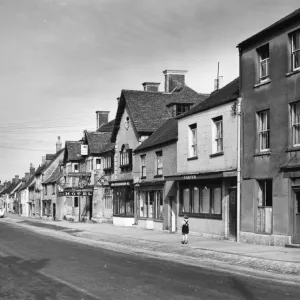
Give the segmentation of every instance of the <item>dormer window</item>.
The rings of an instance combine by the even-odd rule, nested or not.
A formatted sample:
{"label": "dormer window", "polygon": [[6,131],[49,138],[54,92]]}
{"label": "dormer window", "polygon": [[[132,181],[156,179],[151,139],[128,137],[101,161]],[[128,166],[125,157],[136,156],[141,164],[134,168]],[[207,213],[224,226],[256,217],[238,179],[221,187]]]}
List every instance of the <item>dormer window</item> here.
{"label": "dormer window", "polygon": [[176,104],[175,107],[176,109],[175,114],[176,112],[175,116],[181,115],[182,114],[190,110],[191,105],[189,104]]}
{"label": "dormer window", "polygon": [[129,148],[128,144],[123,144],[120,153],[120,167],[122,168],[127,167],[131,167],[132,165],[132,149],[129,149]]}
{"label": "dormer window", "polygon": [[260,76],[260,81],[264,81],[269,79],[269,44],[267,44],[257,49],[257,51],[259,58]]}

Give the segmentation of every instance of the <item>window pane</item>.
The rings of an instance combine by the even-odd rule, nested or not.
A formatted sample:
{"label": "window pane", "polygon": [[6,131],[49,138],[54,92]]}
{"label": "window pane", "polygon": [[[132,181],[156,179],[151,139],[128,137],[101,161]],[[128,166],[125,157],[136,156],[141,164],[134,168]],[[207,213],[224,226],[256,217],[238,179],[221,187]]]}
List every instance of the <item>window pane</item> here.
{"label": "window pane", "polygon": [[293,55],[294,59],[294,68],[299,68],[300,66],[300,52],[299,50],[295,52],[294,53]]}
{"label": "window pane", "polygon": [[293,49],[294,51],[300,49],[300,31],[299,31],[293,35]]}
{"label": "window pane", "polygon": [[184,189],[183,194],[183,212],[189,212],[189,208],[190,196],[190,190],[188,189]]}
{"label": "window pane", "polygon": [[196,187],[194,187],[192,191],[193,191],[193,201],[192,212],[195,213],[199,213],[200,211],[200,204],[199,189]]}
{"label": "window pane", "polygon": [[138,193],[139,203],[139,205],[140,217],[144,217],[145,209],[145,201],[144,196],[145,194],[141,192],[142,193]]}
{"label": "window pane", "polygon": [[221,214],[221,188],[214,188],[213,191],[213,205],[212,209],[213,209],[212,213],[217,214]]}
{"label": "window pane", "polygon": [[202,191],[201,196],[202,194],[201,203],[201,212],[204,213],[210,213],[210,189],[208,188],[203,188]]}
{"label": "window pane", "polygon": [[154,192],[152,191],[150,191],[148,195],[149,195],[148,200],[148,218],[153,218],[153,208],[154,196]]}

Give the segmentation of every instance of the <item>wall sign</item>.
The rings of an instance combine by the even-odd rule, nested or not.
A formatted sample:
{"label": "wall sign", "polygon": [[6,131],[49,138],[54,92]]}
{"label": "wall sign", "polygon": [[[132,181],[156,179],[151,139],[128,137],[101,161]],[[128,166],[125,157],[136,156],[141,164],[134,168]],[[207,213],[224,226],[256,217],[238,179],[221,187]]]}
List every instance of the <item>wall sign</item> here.
{"label": "wall sign", "polygon": [[58,196],[93,196],[93,191],[66,191],[62,192],[60,192],[59,191]]}
{"label": "wall sign", "polygon": [[88,155],[88,145],[81,145],[81,155],[85,156]]}

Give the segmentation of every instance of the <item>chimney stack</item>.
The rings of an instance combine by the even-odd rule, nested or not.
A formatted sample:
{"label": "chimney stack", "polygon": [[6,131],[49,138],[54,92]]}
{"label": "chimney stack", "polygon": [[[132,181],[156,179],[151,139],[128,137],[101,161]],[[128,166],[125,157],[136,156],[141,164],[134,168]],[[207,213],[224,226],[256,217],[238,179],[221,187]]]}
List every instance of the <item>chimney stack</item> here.
{"label": "chimney stack", "polygon": [[32,163],[30,163],[30,173],[29,171],[30,175],[31,176],[35,173],[35,169]]}
{"label": "chimney stack", "polygon": [[42,164],[43,166],[46,162],[46,156],[42,156]]}
{"label": "chimney stack", "polygon": [[214,84],[214,89],[215,91],[221,89],[223,86],[223,76],[218,76],[217,80],[216,78]]}
{"label": "chimney stack", "polygon": [[109,111],[96,111],[96,129],[100,129],[99,128],[107,123],[108,123],[108,119]]}
{"label": "chimney stack", "polygon": [[19,180],[19,175],[15,175],[15,182],[18,182]]}
{"label": "chimney stack", "polygon": [[189,71],[183,70],[166,70],[162,72],[165,76],[165,91],[166,93],[170,93],[176,88],[182,87],[185,86],[185,74]]}
{"label": "chimney stack", "polygon": [[25,172],[25,177],[24,175],[25,181],[28,181],[30,177],[30,173],[29,172]]}
{"label": "chimney stack", "polygon": [[62,148],[62,144],[60,140],[60,136],[58,136],[58,139],[56,143],[56,153],[58,153]]}
{"label": "chimney stack", "polygon": [[158,92],[159,87],[160,83],[150,82],[146,82],[142,83],[142,84],[144,88],[144,91],[154,92]]}

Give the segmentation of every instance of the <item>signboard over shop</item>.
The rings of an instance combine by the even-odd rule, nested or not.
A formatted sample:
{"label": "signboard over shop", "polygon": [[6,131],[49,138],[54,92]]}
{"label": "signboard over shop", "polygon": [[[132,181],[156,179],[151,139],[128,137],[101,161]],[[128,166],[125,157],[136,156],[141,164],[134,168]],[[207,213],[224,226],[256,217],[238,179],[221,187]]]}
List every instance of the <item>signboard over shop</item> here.
{"label": "signboard over shop", "polygon": [[93,196],[93,191],[62,191],[64,192],[60,192],[59,191],[58,196]]}
{"label": "signboard over shop", "polygon": [[68,176],[75,177],[89,177],[91,176],[91,172],[70,172],[69,171]]}

